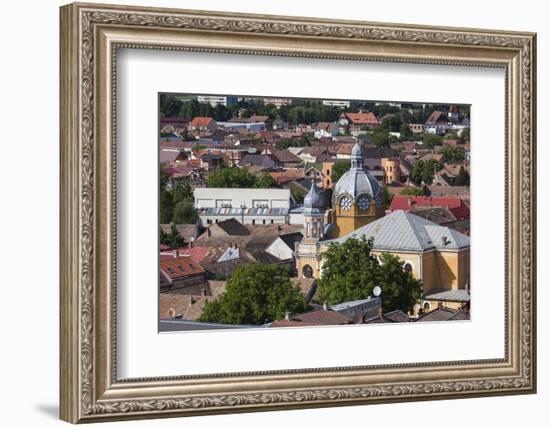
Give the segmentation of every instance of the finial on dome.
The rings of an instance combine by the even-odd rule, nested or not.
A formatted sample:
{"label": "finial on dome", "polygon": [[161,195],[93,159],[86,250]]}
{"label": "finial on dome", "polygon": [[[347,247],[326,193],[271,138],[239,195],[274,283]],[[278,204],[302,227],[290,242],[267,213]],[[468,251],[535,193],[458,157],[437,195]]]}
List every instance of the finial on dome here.
{"label": "finial on dome", "polygon": [[360,145],[357,141],[352,149],[351,156],[351,168],[356,169],[362,169],[363,167],[363,157],[362,150]]}
{"label": "finial on dome", "polygon": [[310,189],[304,198],[304,209],[320,209],[324,208],[324,200],[319,188],[316,184],[314,179],[311,180],[311,185]]}

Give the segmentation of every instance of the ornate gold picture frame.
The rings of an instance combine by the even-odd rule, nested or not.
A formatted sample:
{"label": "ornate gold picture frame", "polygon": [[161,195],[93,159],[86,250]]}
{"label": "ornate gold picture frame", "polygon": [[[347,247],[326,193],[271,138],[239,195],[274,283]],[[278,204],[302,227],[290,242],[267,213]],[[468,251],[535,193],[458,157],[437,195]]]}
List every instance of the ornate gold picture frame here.
{"label": "ornate gold picture frame", "polygon": [[[61,7],[61,80],[60,85],[61,185],[60,224],[60,348],[61,418],[72,423],[284,409],[528,393],[536,391],[536,212],[535,153],[536,37],[533,33],[447,28],[275,16],[253,15],[76,3]],[[505,357],[501,359],[278,371],[119,380],[117,376],[116,291],[116,123],[116,64],[118,48],[164,50],[293,57],[464,66],[498,67],[505,70],[506,138],[506,183],[505,242],[505,296]]]}

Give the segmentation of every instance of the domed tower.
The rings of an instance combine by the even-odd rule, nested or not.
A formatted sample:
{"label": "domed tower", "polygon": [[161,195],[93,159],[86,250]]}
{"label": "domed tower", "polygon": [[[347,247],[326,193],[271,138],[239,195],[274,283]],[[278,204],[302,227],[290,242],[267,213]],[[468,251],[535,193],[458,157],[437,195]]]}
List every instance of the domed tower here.
{"label": "domed tower", "polygon": [[304,240],[313,242],[317,241],[323,237],[325,206],[324,198],[320,190],[313,180],[310,189],[304,199],[304,206],[303,210],[304,218]]}
{"label": "domed tower", "polygon": [[318,244],[319,240],[324,239],[324,223],[326,204],[322,192],[312,179],[311,187],[304,199],[303,216],[304,214],[304,236],[301,242],[297,243],[295,252],[296,268],[299,277],[304,278],[320,278],[321,258]]}
{"label": "domed tower", "polygon": [[355,230],[383,216],[385,212],[384,207],[384,197],[383,190],[377,180],[364,169],[363,164],[363,157],[360,145],[356,143],[352,150],[351,159],[351,168],[337,182],[334,189],[333,196],[334,226],[331,231],[331,238],[339,237]]}

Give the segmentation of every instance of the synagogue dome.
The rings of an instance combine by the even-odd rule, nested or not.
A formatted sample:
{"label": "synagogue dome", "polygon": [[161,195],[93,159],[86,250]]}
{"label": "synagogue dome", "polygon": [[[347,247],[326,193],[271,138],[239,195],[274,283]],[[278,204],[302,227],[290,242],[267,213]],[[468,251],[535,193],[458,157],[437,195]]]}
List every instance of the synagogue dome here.
{"label": "synagogue dome", "polygon": [[356,143],[352,150],[351,157],[351,167],[338,181],[335,185],[333,196],[336,201],[341,195],[346,194],[355,199],[361,194],[367,194],[374,200],[381,197],[382,193],[380,184],[375,178],[364,169],[363,164],[363,157],[360,145]]}

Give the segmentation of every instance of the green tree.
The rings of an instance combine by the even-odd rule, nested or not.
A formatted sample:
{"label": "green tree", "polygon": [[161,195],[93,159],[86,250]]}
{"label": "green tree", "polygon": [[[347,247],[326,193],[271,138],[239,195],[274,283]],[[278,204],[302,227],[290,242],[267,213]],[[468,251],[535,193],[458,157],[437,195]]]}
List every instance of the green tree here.
{"label": "green tree", "polygon": [[255,186],[256,182],[256,178],[245,168],[230,167],[226,168],[223,168],[216,170],[209,174],[207,182],[207,187],[220,188],[251,188]]}
{"label": "green tree", "polygon": [[159,227],[159,240],[161,244],[165,244],[168,245],[169,243],[168,234],[164,231],[162,227]]}
{"label": "green tree", "polygon": [[176,224],[172,222],[170,231],[171,232],[167,233],[160,227],[159,235],[160,239],[160,243],[165,244],[173,248],[179,248],[184,246],[185,242],[184,238],[180,235],[176,227]]}
{"label": "green tree", "polygon": [[187,127],[186,128],[185,127],[181,136],[181,139],[184,141],[194,141],[195,139],[195,137],[189,134]]}
{"label": "green tree", "polygon": [[298,286],[293,286],[288,277],[290,273],[288,267],[274,264],[254,263],[238,267],[233,273],[227,283],[225,292],[214,302],[207,302],[200,319],[201,321],[231,324],[259,324],[283,318],[286,312],[301,313],[308,308]]}
{"label": "green tree", "polygon": [[390,132],[399,132],[402,125],[402,119],[400,114],[394,114],[390,116],[383,119],[380,126],[381,128],[386,130]]}
{"label": "green tree", "polygon": [[411,176],[412,180],[418,185],[423,183],[428,184],[432,184],[434,176],[437,171],[441,170],[442,166],[439,162],[433,159],[425,161],[421,160],[417,160],[414,165]]}
{"label": "green tree", "polygon": [[389,147],[391,142],[392,141],[391,136],[387,130],[381,129],[380,128],[371,133],[371,137],[373,144],[377,146],[378,147]]}
{"label": "green tree", "polygon": [[170,95],[164,95],[164,94],[160,96],[160,113],[161,117],[175,117],[180,114],[180,110],[182,106],[182,102],[174,96]]}
{"label": "green tree", "polygon": [[341,302],[366,298],[371,295],[374,287],[378,284],[379,266],[377,259],[371,255],[372,241],[361,239],[350,238],[342,243],[332,243],[327,251],[323,253],[324,262],[322,276],[318,281],[319,299],[330,304],[337,304]]}
{"label": "green tree", "polygon": [[274,187],[278,186],[274,178],[268,173],[262,173],[258,179],[257,177],[256,183],[256,187],[261,188],[266,188]]}
{"label": "green tree", "polygon": [[424,191],[422,188],[412,187],[407,187],[409,188],[404,188],[404,189],[400,191],[400,195],[417,196],[422,196],[424,195]]}
{"label": "green tree", "polygon": [[422,147],[425,148],[433,148],[437,145],[442,145],[443,138],[441,136],[432,134],[425,134],[422,140]]}
{"label": "green tree", "polygon": [[380,275],[379,284],[382,291],[381,296],[384,310],[387,311],[398,309],[406,313],[412,311],[415,305],[421,297],[422,293],[422,285],[420,280],[414,278],[411,272],[404,269],[404,263],[396,256],[385,253],[381,255]]}
{"label": "green tree", "polygon": [[161,189],[160,194],[160,223],[165,224],[170,223],[172,220],[174,207],[174,203],[172,194],[169,190]]}
{"label": "green tree", "polygon": [[400,261],[398,257],[387,254],[382,254],[380,263],[371,253],[374,242],[363,237],[359,239],[351,238],[342,243],[332,243],[323,255],[325,259],[323,266],[323,273],[318,282],[319,296],[320,300],[329,304],[337,304],[346,301],[369,298],[375,286],[379,286],[382,290],[382,300],[384,310],[389,311],[399,309],[408,313],[421,296],[421,282],[413,277],[411,273],[404,269],[404,263]]}
{"label": "green tree", "polygon": [[[161,191],[166,189],[168,185],[169,179],[169,175],[161,169],[159,177],[159,187],[161,190]],[[165,164],[162,164],[161,167],[162,168]]]}
{"label": "green tree", "polygon": [[470,128],[465,128],[460,131],[460,138],[461,142],[466,143],[470,142]]}
{"label": "green tree", "polygon": [[336,162],[333,167],[331,172],[332,176],[332,182],[336,183],[350,168],[350,162]]}
{"label": "green tree", "polygon": [[456,147],[446,146],[448,147],[443,147],[440,152],[449,162],[461,162],[465,160],[465,152],[464,148],[460,147]]}
{"label": "green tree", "polygon": [[191,186],[188,182],[179,182],[172,190],[174,205],[184,200],[189,199],[193,200],[193,192]]}
{"label": "green tree", "polygon": [[402,123],[401,127],[400,128],[400,140],[403,141],[411,139],[413,136],[412,130],[410,128],[408,123]]}
{"label": "green tree", "polygon": [[469,186],[470,184],[470,177],[469,173],[465,170],[464,166],[461,166],[459,173],[455,179],[454,184],[458,186]]}
{"label": "green tree", "polygon": [[384,205],[387,210],[390,207],[392,199],[393,199],[393,194],[388,190],[386,186],[383,187],[384,201]]}
{"label": "green tree", "polygon": [[192,224],[196,223],[198,216],[194,204],[193,199],[186,198],[176,203],[173,212],[173,221],[178,224]]}

